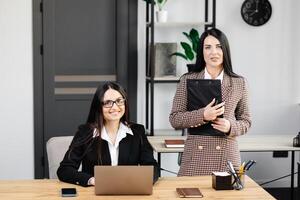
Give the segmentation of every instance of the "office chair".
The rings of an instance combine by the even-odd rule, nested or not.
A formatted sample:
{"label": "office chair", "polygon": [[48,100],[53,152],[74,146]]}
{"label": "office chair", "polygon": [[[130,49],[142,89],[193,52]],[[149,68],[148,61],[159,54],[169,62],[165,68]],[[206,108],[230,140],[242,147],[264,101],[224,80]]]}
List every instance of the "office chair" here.
{"label": "office chair", "polygon": [[56,173],[60,163],[62,160],[73,138],[73,136],[61,136],[59,137],[53,137],[48,140],[46,144],[46,149],[48,158],[49,176],[50,179],[57,179],[57,175]]}

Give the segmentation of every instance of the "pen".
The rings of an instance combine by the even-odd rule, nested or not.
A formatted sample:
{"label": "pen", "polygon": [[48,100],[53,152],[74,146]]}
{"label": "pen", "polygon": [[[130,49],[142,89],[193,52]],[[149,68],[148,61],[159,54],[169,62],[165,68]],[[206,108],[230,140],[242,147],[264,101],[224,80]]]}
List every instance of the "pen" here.
{"label": "pen", "polygon": [[248,160],[250,161],[246,161],[248,162],[246,163],[244,168],[246,169],[253,161],[254,160]]}
{"label": "pen", "polygon": [[248,171],[252,166],[256,164],[256,161],[252,160],[251,159],[251,163],[246,167],[245,166],[245,170],[247,170]]}
{"label": "pen", "polygon": [[239,169],[239,173],[244,173],[245,169],[245,162],[243,162]]}

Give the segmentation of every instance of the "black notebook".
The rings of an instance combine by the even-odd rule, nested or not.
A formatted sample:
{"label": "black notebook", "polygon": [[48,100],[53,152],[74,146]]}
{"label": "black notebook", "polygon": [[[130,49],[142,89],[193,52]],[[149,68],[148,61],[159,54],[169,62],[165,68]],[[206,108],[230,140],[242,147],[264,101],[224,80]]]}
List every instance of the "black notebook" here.
{"label": "black notebook", "polygon": [[[187,110],[190,111],[196,110],[202,108],[203,108],[208,104],[215,98],[216,100],[215,104],[218,104],[222,102],[222,100],[221,81],[217,79],[187,79],[187,99],[188,101],[187,106]],[[198,135],[220,136],[224,136],[224,133],[215,129],[211,126],[211,123],[208,123],[201,126],[193,128],[189,128],[189,133],[192,134]],[[221,117],[223,116],[218,116]]]}

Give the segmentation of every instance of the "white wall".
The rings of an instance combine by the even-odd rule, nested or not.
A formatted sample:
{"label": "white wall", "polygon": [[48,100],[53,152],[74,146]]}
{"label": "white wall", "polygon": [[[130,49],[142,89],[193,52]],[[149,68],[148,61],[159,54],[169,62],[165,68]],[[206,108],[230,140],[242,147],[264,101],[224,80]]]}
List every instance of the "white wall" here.
{"label": "white wall", "polygon": [[12,0],[0,0],[0,89],[1,93],[0,108],[0,119],[1,129],[0,133],[1,137],[0,144],[0,179],[25,179],[34,177],[33,127],[33,82],[32,47],[32,1]]}
{"label": "white wall", "polygon": [[293,52],[294,52],[292,56],[294,75],[293,79],[294,81],[294,85],[297,86],[294,90],[297,91],[297,101],[299,104],[299,111],[300,109],[300,76],[299,78],[300,70],[300,61],[299,57],[300,53],[300,37],[299,39],[300,31],[300,26],[298,21],[296,21],[296,19],[300,19],[300,14],[299,10],[300,6],[300,1],[294,0],[293,3],[294,3],[292,15],[294,20],[293,19],[293,24],[295,24],[295,25],[292,29],[293,33],[292,34],[292,42]]}
{"label": "white wall", "polygon": [[[292,134],[296,135],[300,128],[300,107],[298,104],[300,101],[300,82],[299,77],[300,71],[299,52],[300,39],[299,41],[300,26],[298,20],[300,16],[298,12],[300,5],[299,1],[295,0],[271,0],[273,11],[272,17],[268,23],[259,27],[253,27],[248,25],[242,20],[240,12],[242,0],[233,0],[227,1],[221,0],[217,0],[217,28],[221,29],[228,37],[231,48],[232,58],[234,71],[246,77],[250,86],[250,103],[252,114],[253,124],[251,129],[248,134],[274,134],[278,135],[285,134]],[[254,153],[242,153],[242,159],[255,159],[259,162],[255,169],[249,174],[259,182],[263,182],[273,178],[276,178],[290,173],[290,158],[273,159],[271,153],[256,154]],[[155,86],[155,114],[154,116],[155,128],[170,128],[168,117],[171,108],[172,100],[176,89],[175,84],[165,84],[163,85]],[[145,14],[145,6],[142,0],[139,4],[139,63],[139,69],[138,118],[142,124],[145,122],[144,110],[145,105],[144,101],[145,95],[144,70],[145,66],[144,62],[145,30],[144,18]],[[169,21],[178,20],[193,20],[190,16],[192,14],[195,20],[200,19],[204,12],[198,2],[204,2],[205,1],[193,0],[173,0],[167,2],[166,8],[169,12]],[[177,163],[175,155],[163,157],[163,163],[169,164],[164,167],[175,170],[179,168],[169,163]],[[171,33],[162,31],[164,33],[156,34],[157,41],[164,41],[173,40]],[[285,179],[268,185],[269,186],[277,186],[288,187],[289,179]],[[176,70],[180,71],[185,68],[183,63],[179,63]],[[183,30],[176,30],[179,34],[178,41],[181,41],[180,35]],[[193,7],[188,9],[186,2],[190,2]],[[269,163],[272,163],[272,170],[268,170]]]}

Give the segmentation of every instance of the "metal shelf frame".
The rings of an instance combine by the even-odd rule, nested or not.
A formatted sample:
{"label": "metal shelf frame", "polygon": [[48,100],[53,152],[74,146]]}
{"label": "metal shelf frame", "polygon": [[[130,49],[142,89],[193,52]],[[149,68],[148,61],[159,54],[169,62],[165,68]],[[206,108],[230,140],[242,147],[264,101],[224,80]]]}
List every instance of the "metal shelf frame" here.
{"label": "metal shelf frame", "polygon": [[[155,44],[154,35],[155,24],[154,21],[154,0],[150,2],[146,2],[146,61],[146,82],[145,80],[146,88],[146,122],[145,127],[149,130],[150,136],[154,136],[154,84],[169,83],[178,83],[180,79],[176,80],[165,79],[159,79],[159,80],[154,77],[154,42]],[[205,10],[204,15],[205,13],[204,20],[205,18],[204,25],[204,29],[206,30],[211,27],[215,27],[216,23],[216,0],[203,0],[205,4],[204,9]],[[211,16],[212,21],[209,23],[209,9],[211,9]],[[210,1],[211,3],[211,8],[210,8]]]}

